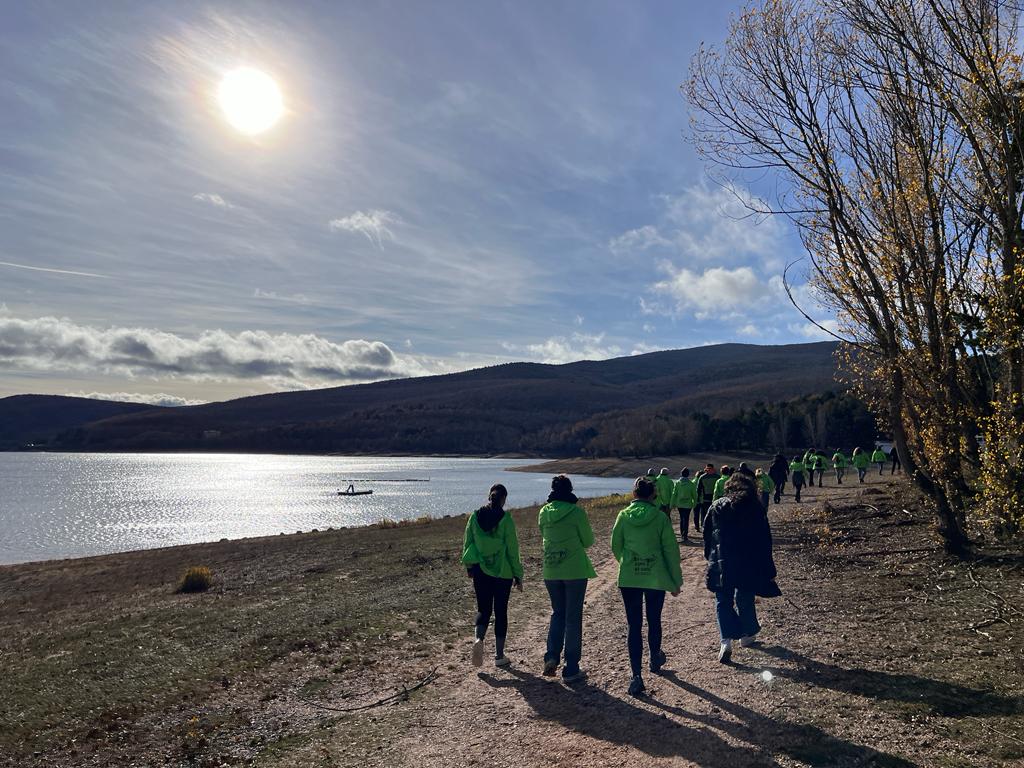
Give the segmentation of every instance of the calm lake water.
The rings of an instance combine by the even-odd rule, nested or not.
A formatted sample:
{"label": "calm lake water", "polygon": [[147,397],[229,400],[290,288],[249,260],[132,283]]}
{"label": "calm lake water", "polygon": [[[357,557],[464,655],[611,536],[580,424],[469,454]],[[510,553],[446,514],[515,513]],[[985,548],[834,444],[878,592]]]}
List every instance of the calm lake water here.
{"label": "calm lake water", "polygon": [[[276,455],[0,453],[0,564],[84,556],[175,545],[371,523],[386,518],[401,520],[427,515],[439,517],[472,511],[483,503],[490,485],[500,481],[510,490],[509,506],[525,506],[545,500],[549,488],[550,476],[506,471],[508,467],[530,465],[537,460],[422,458],[281,456]],[[573,476],[574,486],[581,497],[629,491],[631,480]],[[359,489],[373,489],[371,496],[339,497],[335,492],[352,482]]]}

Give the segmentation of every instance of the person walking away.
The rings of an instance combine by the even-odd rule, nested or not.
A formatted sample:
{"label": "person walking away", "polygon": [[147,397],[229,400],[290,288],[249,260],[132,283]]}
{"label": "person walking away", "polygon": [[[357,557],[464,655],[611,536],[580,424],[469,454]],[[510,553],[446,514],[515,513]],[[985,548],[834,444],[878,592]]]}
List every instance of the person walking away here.
{"label": "person walking away", "polygon": [[465,528],[462,562],[467,568],[468,575],[473,581],[478,609],[475,622],[475,637],[471,659],[475,667],[483,664],[484,639],[493,612],[495,644],[495,667],[508,667],[511,663],[504,653],[508,624],[507,608],[513,584],[521,592],[523,572],[516,527],[513,518],[503,510],[508,492],[502,484],[495,484],[489,491],[489,501],[470,516]]}
{"label": "person walking away", "polygon": [[838,448],[832,457],[832,463],[837,480],[837,484],[841,485],[848,465],[848,460],[844,453]]}
{"label": "person walking away", "polygon": [[871,457],[871,463],[877,464],[879,468],[879,475],[882,476],[884,471],[884,466],[888,458],[880,446],[876,446]]}
{"label": "person walking away", "polygon": [[689,468],[685,468],[680,472],[680,477],[675,483],[673,498],[673,505],[677,508],[680,518],[680,529],[682,542],[689,542],[688,536],[691,512],[693,513],[695,529],[699,531],[699,527],[697,519],[697,490],[695,482],[689,478]]}
{"label": "person walking away", "polygon": [[671,506],[674,494],[675,484],[669,473],[668,468],[662,468],[655,479],[656,495],[656,506],[665,514],[671,518]]}
{"label": "person walking away", "polygon": [[712,502],[720,498],[724,492],[724,485],[728,478],[733,472],[732,468],[727,465],[723,465],[721,469],[721,475],[715,484],[712,496]]}
{"label": "person walking away", "polygon": [[870,465],[870,458],[867,452],[862,450],[859,446],[853,450],[852,459],[853,466],[857,469],[859,482],[864,484],[866,474]]}
{"label": "person walking away", "polygon": [[704,515],[705,515],[713,500],[714,488],[720,476],[715,470],[714,466],[709,463],[698,477],[696,481],[698,502],[698,512],[695,518],[694,525],[695,531],[700,531]]}
{"label": "person walking away", "polygon": [[718,660],[727,664],[732,656],[734,640],[744,647],[754,643],[761,628],[756,615],[755,596],[768,598],[780,596],[781,591],[775,581],[777,573],[772,554],[772,538],[766,510],[758,501],[756,484],[744,475],[736,473],[726,482],[726,495],[711,505],[704,527],[704,554],[707,561],[706,588],[716,596],[716,612],[721,638]]}
{"label": "person walking away", "polygon": [[646,691],[642,676],[643,640],[642,634],[644,611],[646,606],[650,658],[649,668],[652,673],[659,673],[667,660],[662,648],[662,630],[661,617],[666,591],[678,596],[683,581],[680,562],[680,552],[670,520],[653,505],[656,488],[644,478],[638,478],[634,485],[633,502],[619,513],[612,530],[611,543],[612,553],[619,564],[618,583],[622,596],[628,627],[628,647],[632,677],[628,690],[629,695],[640,696]]}
{"label": "person walking away", "polygon": [[570,684],[585,679],[585,674],[580,668],[582,647],[583,609],[588,579],[596,578],[596,572],[586,552],[594,543],[594,536],[586,513],[578,504],[570,479],[562,474],[553,478],[547,502],[540,510],[538,517],[544,559],[543,576],[550,600],[552,611],[549,626],[543,671],[545,676],[554,676],[564,651],[565,665],[562,672],[563,681]]}
{"label": "person walking away", "polygon": [[894,445],[889,453],[892,465],[891,475],[894,475],[898,471],[902,472],[901,463],[896,446]]}
{"label": "person walking away", "polygon": [[760,495],[761,502],[765,509],[768,509],[771,494],[775,492],[775,485],[771,477],[758,467],[755,474],[756,485]]}
{"label": "person walking away", "polygon": [[794,487],[795,495],[795,502],[801,502],[801,490],[805,483],[805,478],[806,466],[800,457],[796,457],[790,464],[789,468],[791,476],[791,481]]}
{"label": "person walking away", "polygon": [[[823,487],[823,478],[827,463],[824,453],[816,452],[813,458],[813,463],[814,469],[817,473],[818,487]],[[812,474],[811,483],[813,486],[814,480],[813,473]]]}
{"label": "person walking away", "polygon": [[755,477],[756,473],[750,468],[746,461],[740,463],[740,464],[736,471],[745,474],[749,477],[753,479]]}
{"label": "person walking away", "polygon": [[787,460],[781,453],[777,453],[774,458],[772,463],[769,468],[768,473],[775,486],[774,497],[774,503],[779,504],[787,481],[789,477],[789,465]]}

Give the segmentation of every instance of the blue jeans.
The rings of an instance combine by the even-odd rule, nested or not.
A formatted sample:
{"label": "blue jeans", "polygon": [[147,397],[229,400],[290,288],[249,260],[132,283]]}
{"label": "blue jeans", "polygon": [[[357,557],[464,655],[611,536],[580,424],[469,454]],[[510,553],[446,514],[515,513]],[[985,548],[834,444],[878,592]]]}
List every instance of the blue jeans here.
{"label": "blue jeans", "polygon": [[545,657],[545,661],[553,661],[558,664],[564,647],[565,665],[563,669],[563,677],[578,673],[582,650],[582,618],[587,579],[573,580],[545,580],[552,607]]}
{"label": "blue jeans", "polygon": [[739,639],[743,637],[754,636],[760,631],[760,626],[757,620],[755,606],[755,597],[752,592],[736,589],[724,589],[715,592],[716,600],[716,613],[721,637],[723,642],[727,639]]}
{"label": "blue jeans", "polygon": [[867,471],[867,467],[860,467],[857,469],[860,482],[864,482]]}

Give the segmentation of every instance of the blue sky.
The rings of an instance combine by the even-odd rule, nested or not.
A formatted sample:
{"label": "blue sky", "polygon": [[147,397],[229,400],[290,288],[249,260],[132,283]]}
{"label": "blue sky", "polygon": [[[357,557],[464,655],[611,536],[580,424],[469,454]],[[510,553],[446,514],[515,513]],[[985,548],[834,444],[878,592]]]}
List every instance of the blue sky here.
{"label": "blue sky", "polygon": [[[6,7],[0,47],[0,392],[82,393],[181,402],[449,371],[510,360],[561,362],[728,341],[780,343],[818,339],[780,291],[781,268],[802,251],[783,221],[745,218],[739,199],[759,192],[738,182],[730,188],[710,180],[687,140],[689,114],[678,89],[700,40],[721,41],[735,4],[686,2],[68,3],[33,2]],[[214,95],[223,74],[239,66],[257,67],[275,79],[284,97],[285,115],[271,130],[251,138],[226,122]]]}

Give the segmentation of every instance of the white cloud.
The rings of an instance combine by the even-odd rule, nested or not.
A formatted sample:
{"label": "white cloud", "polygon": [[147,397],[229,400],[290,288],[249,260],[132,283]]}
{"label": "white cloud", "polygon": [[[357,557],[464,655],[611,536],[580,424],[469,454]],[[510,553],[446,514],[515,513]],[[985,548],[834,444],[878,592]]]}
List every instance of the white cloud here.
{"label": "white cloud", "polygon": [[658,228],[652,225],[647,225],[628,231],[610,241],[608,246],[611,251],[617,255],[624,255],[657,247],[667,247],[672,245],[672,241],[664,237],[659,233]]}
{"label": "white cloud", "polygon": [[839,335],[840,331],[838,322],[832,319],[824,320],[819,323],[825,330],[810,322],[798,323],[792,323],[788,325],[788,329],[791,333],[799,335],[813,341],[826,340],[835,340],[835,336],[830,334],[833,333]]}
{"label": "white cloud", "polygon": [[784,254],[792,247],[786,242],[784,225],[777,218],[764,214],[752,213],[748,205],[756,210],[765,210],[765,203],[745,189],[732,185],[721,187],[702,183],[690,187],[678,195],[663,195],[658,198],[663,207],[657,223],[629,230],[609,242],[609,250],[620,256],[654,249],[681,259],[687,263],[712,262],[718,265],[734,265],[749,262],[754,259],[770,269],[781,269]]}
{"label": "white cloud", "polygon": [[224,199],[221,195],[214,193],[208,193],[203,192],[192,195],[193,200],[225,209],[233,209],[235,206]]}
{"label": "white cloud", "polygon": [[397,354],[384,342],[359,339],[335,342],[313,334],[270,333],[253,329],[234,333],[209,329],[192,338],[148,328],[102,328],[79,325],[65,318],[48,317],[26,320],[0,316],[0,363],[32,370],[102,372],[127,376],[146,376],[218,381],[260,380],[279,388],[296,388],[333,383],[362,382],[433,373],[440,365]]}
{"label": "white cloud", "polygon": [[395,237],[389,225],[397,224],[399,220],[395,214],[386,210],[372,209],[366,212],[357,211],[345,217],[334,219],[329,222],[329,228],[333,231],[342,231],[363,234],[375,247],[382,248],[385,239],[394,241]]}
{"label": "white cloud", "polygon": [[648,334],[653,334],[656,330],[656,326],[650,323],[644,323],[642,327],[643,331]]}
{"label": "white cloud", "polygon": [[653,352],[660,351],[665,348],[655,345],[641,342],[634,345],[630,355],[635,356]]}
{"label": "white cloud", "polygon": [[273,291],[265,291],[259,288],[255,288],[253,295],[254,298],[259,299],[289,303],[304,305],[308,305],[312,303],[310,299],[304,294],[300,293],[285,295],[279,294]]}
{"label": "white cloud", "polygon": [[582,360],[597,360],[606,359],[622,355],[622,348],[616,345],[605,343],[605,334],[590,335],[577,332],[567,336],[553,336],[540,343],[521,345],[506,343],[502,346],[512,354],[523,355],[535,361],[551,364],[560,364]]}
{"label": "white cloud", "polygon": [[[671,265],[665,265],[669,278],[654,285],[652,290],[669,297],[679,311],[692,313],[700,319],[741,314],[772,292],[770,286],[759,279],[750,267],[739,267],[735,269],[716,267],[697,273],[685,268],[677,268]],[[771,296],[770,300],[775,301],[775,297]]]}
{"label": "white cloud", "polygon": [[74,276],[78,276],[94,278],[109,279],[108,275],[99,274],[90,272],[75,271],[53,268],[28,265],[3,261],[0,261],[0,266],[33,271],[58,274]]}
{"label": "white cloud", "polygon": [[574,319],[574,323],[578,327],[583,325],[585,320],[584,316],[577,314]]}
{"label": "white cloud", "polygon": [[175,395],[160,393],[149,394],[122,392],[105,393],[97,392],[68,392],[65,396],[111,401],[145,404],[157,406],[178,407],[203,404],[209,401],[197,399],[191,399]]}
{"label": "white cloud", "polygon": [[743,336],[754,337],[754,338],[762,336],[762,330],[756,325],[752,323],[749,323],[736,330],[738,334]]}

